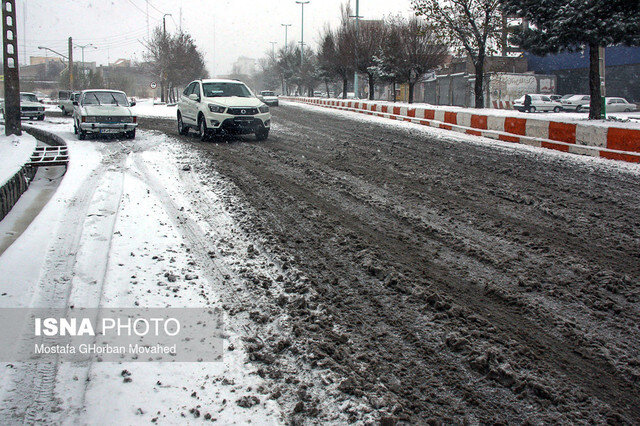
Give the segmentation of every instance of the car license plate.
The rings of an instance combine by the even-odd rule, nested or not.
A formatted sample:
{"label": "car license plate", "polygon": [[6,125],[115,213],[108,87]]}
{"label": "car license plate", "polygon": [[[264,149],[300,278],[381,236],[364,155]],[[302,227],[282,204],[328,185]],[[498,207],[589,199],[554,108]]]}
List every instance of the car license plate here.
{"label": "car license plate", "polygon": [[119,133],[122,131],[118,129],[102,129],[101,128],[100,133],[105,134],[110,134]]}

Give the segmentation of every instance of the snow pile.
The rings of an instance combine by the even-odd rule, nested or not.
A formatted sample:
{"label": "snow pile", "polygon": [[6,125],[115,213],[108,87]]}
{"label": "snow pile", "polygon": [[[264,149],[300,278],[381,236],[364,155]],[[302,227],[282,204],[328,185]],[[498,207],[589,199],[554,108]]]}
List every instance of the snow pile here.
{"label": "snow pile", "polygon": [[[4,185],[11,178],[28,162],[37,144],[36,138],[23,132],[23,136],[0,136],[0,186]],[[4,134],[4,126],[0,126],[0,131]]]}
{"label": "snow pile", "polygon": [[137,102],[136,106],[132,107],[133,113],[139,117],[154,118],[163,118],[172,119],[177,117],[177,106],[173,105],[169,106],[165,104],[154,104],[154,99],[142,99]]}

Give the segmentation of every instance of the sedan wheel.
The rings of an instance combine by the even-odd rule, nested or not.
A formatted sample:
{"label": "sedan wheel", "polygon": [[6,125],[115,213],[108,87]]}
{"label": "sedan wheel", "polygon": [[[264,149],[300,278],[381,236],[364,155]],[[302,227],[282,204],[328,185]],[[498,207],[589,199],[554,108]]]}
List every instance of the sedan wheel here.
{"label": "sedan wheel", "polygon": [[559,107],[555,107],[553,111],[556,113],[559,113],[561,110],[561,108]]}

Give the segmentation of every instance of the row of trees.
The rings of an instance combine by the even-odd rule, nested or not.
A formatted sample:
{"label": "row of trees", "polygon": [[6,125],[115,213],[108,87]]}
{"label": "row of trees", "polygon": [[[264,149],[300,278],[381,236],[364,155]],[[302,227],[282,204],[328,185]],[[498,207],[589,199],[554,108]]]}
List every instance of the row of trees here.
{"label": "row of trees", "polygon": [[436,39],[433,28],[416,17],[411,18],[395,17],[379,21],[361,21],[358,29],[350,18],[351,10],[346,5],[342,10],[341,24],[336,28],[325,27],[320,35],[320,42],[317,51],[306,48],[304,62],[301,64],[300,47],[286,46],[261,61],[264,82],[273,86],[297,86],[297,93],[312,92],[320,83],[324,83],[328,94],[335,81],[341,82],[342,97],[346,98],[349,82],[356,71],[367,78],[368,86],[368,97],[373,100],[376,83],[409,84],[409,102],[413,102],[415,84],[427,73],[444,64],[448,56],[448,48]]}
{"label": "row of trees", "polygon": [[599,48],[619,44],[640,45],[640,2],[625,0],[549,0],[542,2],[535,0],[411,0],[416,17],[410,19],[390,18],[380,21],[363,21],[357,35],[354,23],[350,18],[351,12],[348,7],[343,7],[341,24],[335,30],[327,27],[321,32],[317,51],[305,50],[306,63],[301,66],[298,47],[286,46],[262,62],[265,82],[273,84],[278,81],[285,87],[290,83],[308,91],[323,81],[329,92],[329,85],[337,81],[342,82],[342,95],[346,96],[348,81],[356,70],[368,79],[369,97],[373,96],[376,82],[409,84],[410,100],[413,101],[413,86],[425,73],[442,65],[448,54],[468,56],[475,69],[475,104],[478,109],[484,106],[484,70],[487,57],[500,52],[504,55],[506,17],[518,18],[528,24],[510,30],[510,44],[535,54],[543,54],[590,49],[590,66],[591,118],[599,118],[601,109],[600,97]]}

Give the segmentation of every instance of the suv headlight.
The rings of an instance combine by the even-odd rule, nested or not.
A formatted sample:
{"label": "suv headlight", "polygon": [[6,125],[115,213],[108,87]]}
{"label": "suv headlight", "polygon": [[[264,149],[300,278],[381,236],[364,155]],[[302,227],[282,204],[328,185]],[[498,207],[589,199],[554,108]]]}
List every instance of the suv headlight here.
{"label": "suv headlight", "polygon": [[269,107],[266,105],[264,105],[259,107],[259,112],[262,113],[268,113],[269,111]]}
{"label": "suv headlight", "polygon": [[224,113],[226,109],[225,107],[220,106],[213,104],[208,104],[208,106],[209,110],[213,113]]}
{"label": "suv headlight", "polygon": [[89,123],[95,123],[96,121],[96,117],[94,116],[86,116],[83,121]]}

